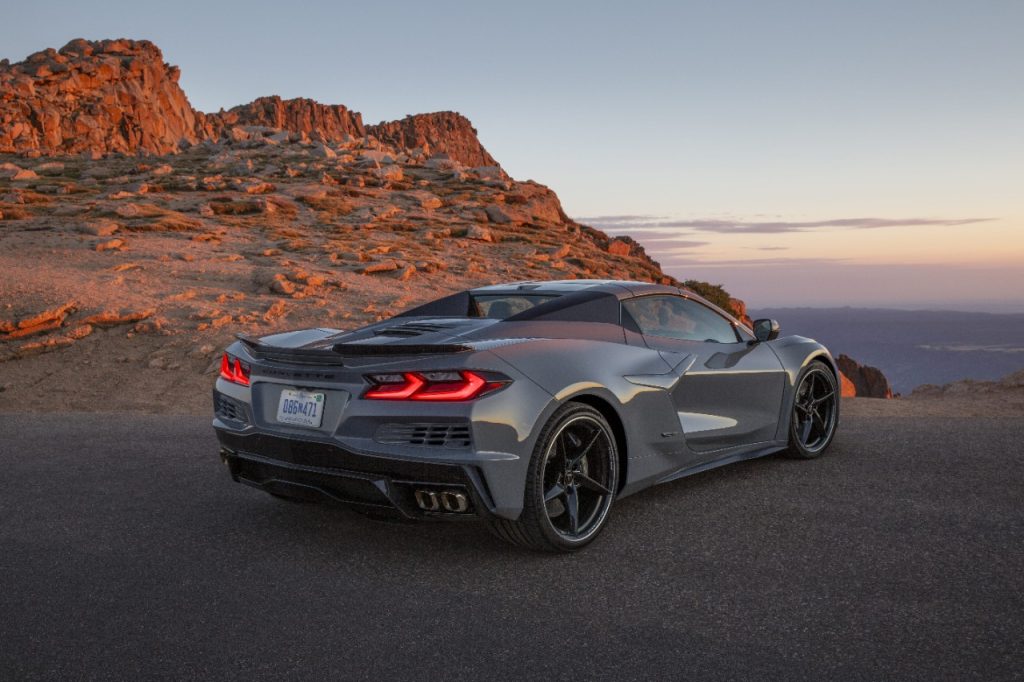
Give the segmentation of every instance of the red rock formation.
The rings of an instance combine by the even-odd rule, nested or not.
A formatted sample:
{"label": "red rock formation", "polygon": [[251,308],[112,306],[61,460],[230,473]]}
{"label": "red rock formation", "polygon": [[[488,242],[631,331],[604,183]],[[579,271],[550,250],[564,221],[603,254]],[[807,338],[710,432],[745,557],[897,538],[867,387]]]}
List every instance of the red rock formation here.
{"label": "red rock formation", "polygon": [[[862,365],[848,356],[840,354],[836,360],[841,372],[853,386],[856,396],[861,397],[883,398],[887,399],[893,398],[894,394],[887,379],[881,371],[874,367]],[[844,383],[844,396],[846,388]]]}
{"label": "red rock formation", "polygon": [[353,112],[343,105],[324,105],[310,99],[301,98],[284,100],[277,96],[259,98],[248,104],[237,106],[228,111],[205,115],[203,119],[205,135],[214,138],[220,137],[221,133],[232,126],[262,126],[306,134],[309,138],[325,142],[338,142],[347,136],[360,137],[366,133],[359,112]]}
{"label": "red rock formation", "polygon": [[179,145],[197,142],[195,113],[178,84],[179,70],[163,62],[161,51],[149,41],[107,40],[92,42],[79,39],[70,42],[58,51],[51,48],[31,55],[20,63],[0,62],[0,152],[55,154],[107,154],[112,152],[165,154],[177,151]]}
{"label": "red rock formation", "polygon": [[857,397],[856,387],[850,379],[840,371],[840,387],[841,397]]}
{"label": "red rock formation", "polygon": [[261,126],[303,134],[314,140],[333,142],[370,133],[389,146],[409,149],[421,147],[431,154],[445,154],[456,162],[472,167],[499,165],[482,146],[469,120],[454,111],[415,115],[365,128],[360,114],[342,105],[326,105],[307,99],[284,100],[273,95],[217,113],[205,114],[194,110],[178,84],[179,69],[164,62],[161,51],[149,41],[117,40],[90,41],[75,39],[60,50],[46,49],[15,64],[0,60],[0,153],[62,155],[86,152],[97,156],[113,153],[169,154],[197,142],[224,138],[235,126]]}
{"label": "red rock formation", "polygon": [[375,125],[367,126],[367,133],[373,135],[386,144],[405,149],[424,148],[428,154],[444,153],[457,162],[471,167],[490,166],[499,166],[498,162],[489,154],[479,141],[476,130],[467,118],[455,112],[436,112],[432,113],[412,115],[398,121],[385,122]]}
{"label": "red rock formation", "polygon": [[753,326],[753,322],[748,314],[746,303],[742,300],[730,296],[728,303],[727,310],[733,314],[736,318],[751,328]]}

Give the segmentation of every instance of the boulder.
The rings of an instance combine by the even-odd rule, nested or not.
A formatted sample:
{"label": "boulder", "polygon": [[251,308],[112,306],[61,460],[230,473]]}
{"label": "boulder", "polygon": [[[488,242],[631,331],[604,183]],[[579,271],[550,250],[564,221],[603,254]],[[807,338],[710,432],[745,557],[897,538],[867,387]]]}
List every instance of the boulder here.
{"label": "boulder", "polygon": [[609,254],[617,256],[629,256],[631,251],[631,245],[627,242],[620,239],[615,239],[608,243],[607,250]]}
{"label": "boulder", "polygon": [[498,206],[494,205],[487,205],[484,210],[490,222],[498,224],[507,224],[513,222],[513,219],[508,214],[508,213]]}
{"label": "boulder", "polygon": [[489,229],[478,225],[473,225],[468,228],[466,234],[466,238],[487,242],[493,242],[494,240],[492,233]]}
{"label": "boulder", "polygon": [[887,399],[895,397],[893,391],[886,377],[878,368],[862,365],[845,354],[841,354],[835,359],[842,375],[853,385],[856,396]]}
{"label": "boulder", "polygon": [[78,231],[91,235],[105,237],[113,235],[121,227],[118,223],[114,221],[106,219],[88,221],[78,226]]}

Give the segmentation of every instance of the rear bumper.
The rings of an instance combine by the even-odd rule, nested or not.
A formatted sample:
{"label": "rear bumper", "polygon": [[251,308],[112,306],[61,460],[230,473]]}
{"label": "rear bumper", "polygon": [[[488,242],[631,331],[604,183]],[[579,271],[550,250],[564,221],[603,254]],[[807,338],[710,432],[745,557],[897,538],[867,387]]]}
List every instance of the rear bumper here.
{"label": "rear bumper", "polygon": [[[329,502],[387,513],[391,512],[408,519],[449,519],[489,517],[494,506],[482,476],[473,466],[378,457],[354,452],[334,444],[285,438],[261,433],[239,433],[216,428],[222,457],[234,480],[279,495]],[[415,499],[417,490],[429,493],[459,492],[470,502],[464,512],[424,511]]]}

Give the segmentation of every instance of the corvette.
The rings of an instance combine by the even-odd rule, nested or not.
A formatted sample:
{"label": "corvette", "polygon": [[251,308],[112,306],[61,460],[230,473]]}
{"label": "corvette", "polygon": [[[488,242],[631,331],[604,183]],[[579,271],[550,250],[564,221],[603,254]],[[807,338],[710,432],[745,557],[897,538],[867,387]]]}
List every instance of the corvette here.
{"label": "corvette", "polygon": [[219,451],[233,479],[291,501],[336,501],[372,516],[405,519],[482,519],[503,540],[534,549],[569,552],[587,545],[604,529],[615,501],[650,486],[720,466],[778,452],[806,460],[820,456],[831,443],[839,422],[839,373],[826,347],[802,336],[781,337],[775,320],[757,320],[751,328],[689,290],[650,283],[602,280],[568,280],[487,286],[450,295],[354,331],[317,328],[256,337],[241,335],[224,353],[213,394]]}

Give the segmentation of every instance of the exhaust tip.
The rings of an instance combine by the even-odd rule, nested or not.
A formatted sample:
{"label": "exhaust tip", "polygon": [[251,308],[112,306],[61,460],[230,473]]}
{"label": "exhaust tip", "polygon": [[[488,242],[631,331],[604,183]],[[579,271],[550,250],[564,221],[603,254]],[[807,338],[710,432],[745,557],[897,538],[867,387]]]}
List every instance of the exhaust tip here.
{"label": "exhaust tip", "polygon": [[414,493],[414,498],[418,507],[422,510],[428,512],[443,512],[459,514],[469,511],[469,500],[465,494],[456,490],[438,490],[416,489]]}

